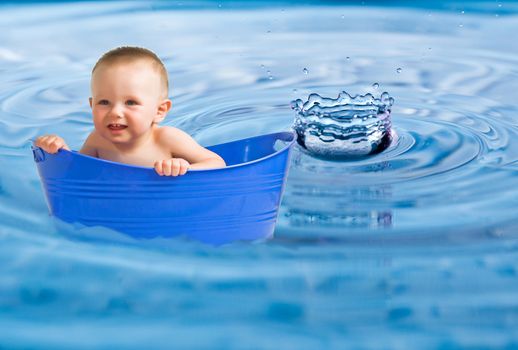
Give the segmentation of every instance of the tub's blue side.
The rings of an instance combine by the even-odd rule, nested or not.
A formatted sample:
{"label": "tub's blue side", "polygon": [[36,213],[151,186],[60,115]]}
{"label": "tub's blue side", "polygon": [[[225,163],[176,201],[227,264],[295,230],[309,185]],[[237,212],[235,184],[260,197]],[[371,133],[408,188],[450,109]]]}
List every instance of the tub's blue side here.
{"label": "tub's blue side", "polygon": [[[290,152],[295,137],[293,133],[276,133],[210,147],[227,160],[228,168],[188,172],[185,176],[173,177],[160,177],[151,169],[109,162],[67,151],[61,151],[54,155],[48,154],[38,149],[33,151],[52,215],[69,222],[79,222],[88,226],[105,226],[138,238],[167,237],[184,235],[207,242],[219,243],[237,240],[252,240],[270,237],[273,232],[290,159]],[[277,151],[273,147],[278,140],[288,141],[286,145]]]}

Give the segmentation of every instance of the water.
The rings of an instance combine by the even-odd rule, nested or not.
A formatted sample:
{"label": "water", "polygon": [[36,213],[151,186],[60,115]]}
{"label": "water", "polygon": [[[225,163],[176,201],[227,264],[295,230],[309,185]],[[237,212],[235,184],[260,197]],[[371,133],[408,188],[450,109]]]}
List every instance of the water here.
{"label": "water", "polygon": [[[411,8],[409,3],[357,2],[345,6],[220,2],[141,2],[3,4],[0,10],[0,242],[0,348],[171,348],[291,348],[295,349],[338,348],[386,349],[518,348],[518,103],[515,96],[518,86],[518,44],[511,36],[518,31],[517,3],[511,2],[423,2]],[[72,148],[79,148],[92,126],[88,104],[90,69],[104,51],[122,44],[140,45],[155,50],[164,60],[171,76],[173,108],[165,123],[182,128],[206,145],[290,128],[295,117],[289,102],[315,93],[332,97],[342,90],[362,94],[389,91],[396,101],[391,111],[392,127],[399,138],[382,152],[369,157],[342,162],[314,158],[302,151],[295,152],[274,238],[270,242],[236,243],[218,248],[180,239],[139,242],[102,229],[78,230],[72,225],[55,226],[49,217],[27,140],[43,133],[60,133]]]}
{"label": "water", "polygon": [[309,95],[308,100],[304,102],[300,99],[292,101],[291,106],[296,112],[295,121],[293,127],[298,136],[297,141],[310,155],[330,160],[349,159],[381,152],[387,148],[396,136],[395,132],[391,132],[391,121],[390,114],[394,99],[386,92],[382,93],[380,97],[376,98],[371,94],[350,96],[347,92],[343,90],[336,99],[323,97],[314,93]]}

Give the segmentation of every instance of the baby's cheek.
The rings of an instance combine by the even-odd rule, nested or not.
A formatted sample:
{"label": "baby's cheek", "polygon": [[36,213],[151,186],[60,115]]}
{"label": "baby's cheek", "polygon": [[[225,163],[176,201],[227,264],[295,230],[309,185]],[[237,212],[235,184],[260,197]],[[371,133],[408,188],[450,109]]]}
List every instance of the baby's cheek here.
{"label": "baby's cheek", "polygon": [[102,117],[94,115],[93,118],[94,126],[97,130],[101,130],[103,127],[105,123]]}
{"label": "baby's cheek", "polygon": [[102,118],[98,116],[97,117],[94,113],[93,118],[93,122],[95,127],[97,128],[103,125]]}

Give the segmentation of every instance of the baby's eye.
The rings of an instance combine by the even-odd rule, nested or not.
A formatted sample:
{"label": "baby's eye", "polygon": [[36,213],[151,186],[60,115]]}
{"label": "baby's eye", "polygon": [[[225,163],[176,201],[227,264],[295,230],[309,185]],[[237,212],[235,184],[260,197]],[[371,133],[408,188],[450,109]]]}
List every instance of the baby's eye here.
{"label": "baby's eye", "polygon": [[106,100],[101,100],[97,103],[101,105],[106,105],[110,103]]}
{"label": "baby's eye", "polygon": [[138,103],[136,101],[132,100],[128,100],[126,103],[126,104],[131,106],[133,105],[137,105]]}

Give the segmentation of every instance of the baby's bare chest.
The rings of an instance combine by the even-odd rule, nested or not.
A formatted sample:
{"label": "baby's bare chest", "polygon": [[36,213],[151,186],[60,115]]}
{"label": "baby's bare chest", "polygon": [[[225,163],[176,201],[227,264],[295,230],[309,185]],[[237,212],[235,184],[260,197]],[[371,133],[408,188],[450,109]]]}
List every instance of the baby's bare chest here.
{"label": "baby's bare chest", "polygon": [[122,163],[140,166],[153,167],[156,160],[157,161],[172,158],[172,154],[157,146],[150,146],[124,152],[116,149],[106,148],[108,149],[99,149],[98,154],[99,158]]}

